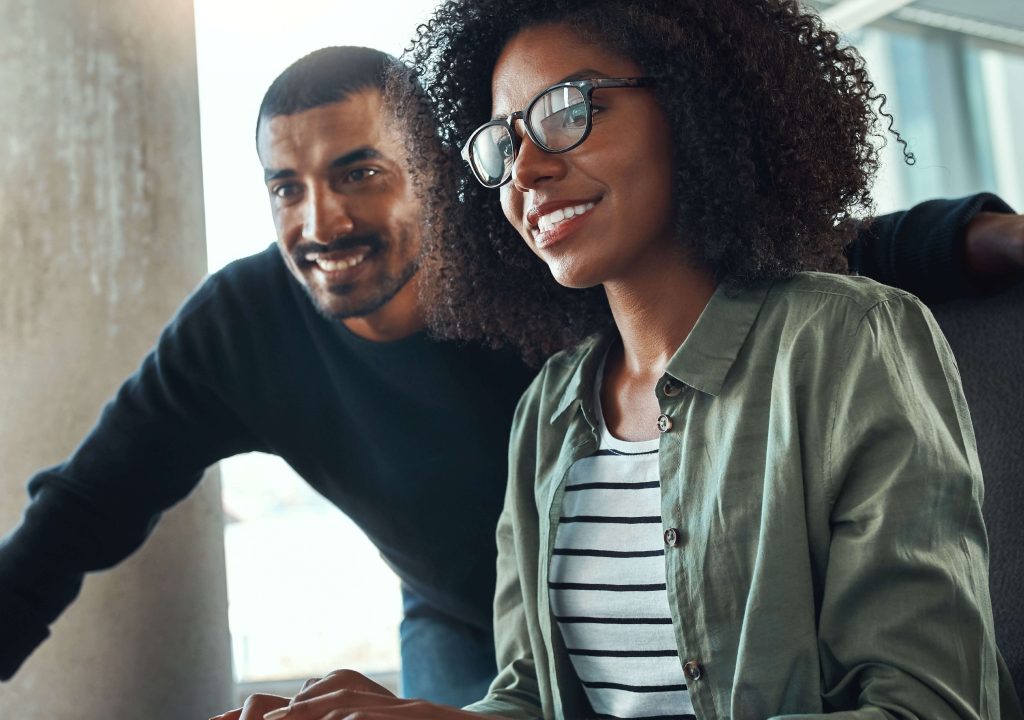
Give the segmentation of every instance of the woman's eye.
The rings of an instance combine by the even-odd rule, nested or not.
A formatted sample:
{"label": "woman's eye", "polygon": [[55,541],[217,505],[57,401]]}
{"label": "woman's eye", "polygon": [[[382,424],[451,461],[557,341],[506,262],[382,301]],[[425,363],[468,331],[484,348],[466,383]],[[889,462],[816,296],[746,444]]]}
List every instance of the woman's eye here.
{"label": "woman's eye", "polygon": [[500,154],[503,159],[511,158],[513,155],[513,144],[510,138],[505,137],[497,142],[497,148]]}
{"label": "woman's eye", "polygon": [[581,127],[586,125],[587,119],[587,111],[585,103],[578,103],[567,108],[564,112],[564,127]]}

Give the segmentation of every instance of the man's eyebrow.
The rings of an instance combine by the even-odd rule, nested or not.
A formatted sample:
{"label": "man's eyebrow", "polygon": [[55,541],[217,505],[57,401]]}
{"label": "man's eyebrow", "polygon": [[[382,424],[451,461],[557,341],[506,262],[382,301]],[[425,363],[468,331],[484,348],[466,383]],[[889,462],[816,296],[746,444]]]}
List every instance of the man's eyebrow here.
{"label": "man's eyebrow", "polygon": [[264,173],[265,183],[268,183],[272,181],[288,177],[292,177],[296,175],[295,171],[290,169],[285,169],[277,170],[270,168],[265,168]]}
{"label": "man's eyebrow", "polygon": [[338,157],[330,163],[330,168],[336,168],[370,159],[382,159],[383,155],[379,151],[372,147],[362,147]]}

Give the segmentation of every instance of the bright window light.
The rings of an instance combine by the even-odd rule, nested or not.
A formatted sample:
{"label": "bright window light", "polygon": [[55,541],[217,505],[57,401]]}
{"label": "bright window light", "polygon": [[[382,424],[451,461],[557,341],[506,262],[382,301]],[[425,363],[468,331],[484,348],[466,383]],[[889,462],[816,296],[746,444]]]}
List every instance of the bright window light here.
{"label": "bright window light", "polygon": [[[317,676],[342,666],[378,674],[399,668],[398,627],[401,617],[400,584],[359,529],[338,510],[314,492],[279,459],[253,453],[220,463],[224,492],[230,619],[236,680],[242,683]],[[303,55],[327,45],[365,45],[399,55],[419,23],[428,18],[435,0],[287,0],[195,0],[208,263],[211,273],[239,257],[258,252],[276,239],[254,140],[256,116],[265,89],[284,68]]]}

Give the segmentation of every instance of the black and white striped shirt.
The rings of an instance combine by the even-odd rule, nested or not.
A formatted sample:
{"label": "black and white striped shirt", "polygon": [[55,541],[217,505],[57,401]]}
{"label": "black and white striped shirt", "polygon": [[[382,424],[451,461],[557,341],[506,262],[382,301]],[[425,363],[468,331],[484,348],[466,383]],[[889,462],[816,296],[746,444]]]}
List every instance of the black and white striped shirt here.
{"label": "black and white striped shirt", "polygon": [[634,718],[695,719],[677,650],[666,591],[657,441],[629,442],[616,439],[602,426],[599,452],[576,462],[569,471],[549,577],[551,607],[574,667],[599,718]]}

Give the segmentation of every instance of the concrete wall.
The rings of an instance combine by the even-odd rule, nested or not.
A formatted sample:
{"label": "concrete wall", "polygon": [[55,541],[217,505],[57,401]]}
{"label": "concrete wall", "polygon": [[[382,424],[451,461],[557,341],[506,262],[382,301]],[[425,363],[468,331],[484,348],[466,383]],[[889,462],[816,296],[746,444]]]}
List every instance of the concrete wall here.
{"label": "concrete wall", "polygon": [[[26,498],[23,484],[35,469],[62,460],[93,423],[102,404],[138,363],[164,323],[205,272],[205,259],[194,28],[191,0],[0,0],[0,455],[0,536],[16,524]],[[190,500],[168,514],[145,548],[115,570],[89,578],[77,603],[52,627],[53,633],[10,684],[0,685],[0,717],[39,720],[205,718],[230,704],[230,667],[219,487],[209,479]]]}

